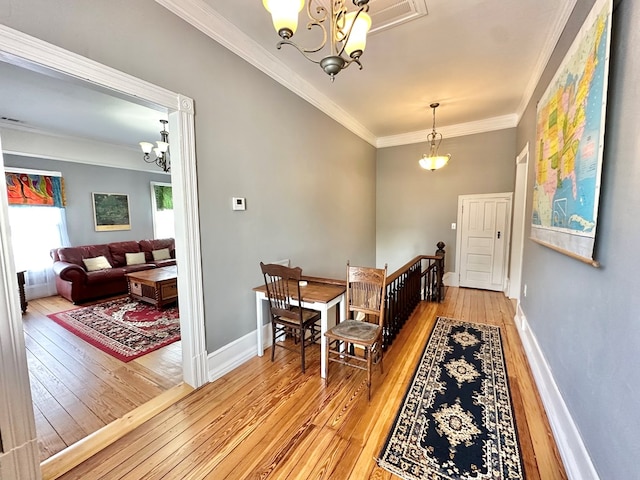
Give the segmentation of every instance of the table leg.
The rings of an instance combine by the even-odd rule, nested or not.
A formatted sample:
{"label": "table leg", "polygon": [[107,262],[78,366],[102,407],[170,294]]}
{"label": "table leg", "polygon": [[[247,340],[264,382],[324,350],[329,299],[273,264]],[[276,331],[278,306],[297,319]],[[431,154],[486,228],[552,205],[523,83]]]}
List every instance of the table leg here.
{"label": "table leg", "polygon": [[259,293],[261,292],[256,292],[256,301],[257,323],[257,355],[261,357],[264,355],[263,325],[263,302],[264,296]]}
{"label": "table leg", "polygon": [[325,334],[328,328],[328,304],[322,304],[320,309],[321,313],[321,357],[320,355],[321,363],[321,378],[326,378],[327,369],[326,362],[326,357],[325,359],[327,345],[326,344]]}

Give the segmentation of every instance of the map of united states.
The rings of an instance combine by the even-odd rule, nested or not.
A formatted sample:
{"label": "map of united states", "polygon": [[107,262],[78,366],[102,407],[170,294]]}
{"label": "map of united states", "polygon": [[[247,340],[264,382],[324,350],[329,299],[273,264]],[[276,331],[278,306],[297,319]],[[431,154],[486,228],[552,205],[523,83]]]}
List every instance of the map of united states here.
{"label": "map of united states", "polygon": [[599,164],[603,122],[603,93],[606,80],[606,39],[607,15],[603,12],[556,76],[538,106],[537,140],[535,166],[535,185],[533,195],[533,227],[565,231],[587,236],[593,235],[595,231],[599,185]]}

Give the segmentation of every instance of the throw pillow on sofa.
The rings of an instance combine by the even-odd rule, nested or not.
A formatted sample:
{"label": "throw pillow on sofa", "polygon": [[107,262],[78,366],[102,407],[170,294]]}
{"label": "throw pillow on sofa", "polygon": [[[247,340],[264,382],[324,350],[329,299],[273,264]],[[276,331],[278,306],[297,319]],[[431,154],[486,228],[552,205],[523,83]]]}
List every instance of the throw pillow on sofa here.
{"label": "throw pillow on sofa", "polygon": [[135,265],[142,264],[146,263],[144,252],[140,252],[136,253],[125,253],[126,263],[126,265]]}
{"label": "throw pillow on sofa", "polygon": [[162,248],[164,249],[154,250],[152,252],[153,260],[156,261],[167,260],[171,258],[168,248]]}
{"label": "throw pillow on sofa", "polygon": [[86,269],[90,272],[105,269],[109,269],[113,268],[105,256],[98,256],[98,257],[82,259]]}

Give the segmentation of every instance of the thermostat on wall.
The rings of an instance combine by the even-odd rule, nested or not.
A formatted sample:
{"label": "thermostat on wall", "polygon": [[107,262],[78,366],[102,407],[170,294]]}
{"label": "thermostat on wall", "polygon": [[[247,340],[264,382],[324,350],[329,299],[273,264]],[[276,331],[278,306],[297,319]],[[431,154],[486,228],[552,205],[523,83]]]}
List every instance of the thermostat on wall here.
{"label": "thermostat on wall", "polygon": [[233,197],[232,200],[232,209],[235,210],[246,210],[246,205],[245,198],[243,197]]}

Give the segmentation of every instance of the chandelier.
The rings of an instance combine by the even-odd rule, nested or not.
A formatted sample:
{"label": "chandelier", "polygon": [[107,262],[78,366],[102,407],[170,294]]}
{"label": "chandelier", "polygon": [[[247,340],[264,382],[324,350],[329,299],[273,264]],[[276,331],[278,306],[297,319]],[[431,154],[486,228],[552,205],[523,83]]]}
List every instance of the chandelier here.
{"label": "chandelier", "polygon": [[[166,172],[170,172],[170,163],[169,152],[168,133],[166,129],[167,120],[163,119],[159,121],[162,125],[162,129],[160,132],[161,140],[156,142],[157,146],[155,147],[151,142],[141,142],[139,143],[144,155],[143,157],[145,162],[150,163],[154,163]],[[154,155],[150,154],[153,150]]]}
{"label": "chandelier", "polygon": [[433,130],[427,137],[427,139],[430,143],[429,155],[425,153],[419,161],[420,166],[424,169],[433,171],[443,167],[447,164],[451,157],[451,154],[438,155],[438,149],[442,140],[442,134],[436,132],[435,125],[435,113],[436,109],[439,105],[439,103],[433,103],[429,106],[433,109]]}
{"label": "chandelier", "polygon": [[[369,0],[351,0],[358,9],[348,13],[344,0],[328,0],[331,4],[330,11],[317,0],[309,0],[307,6],[307,15],[309,19],[307,30],[317,29],[322,33],[322,41],[317,47],[305,48],[299,46],[291,40],[297,28],[298,20],[298,14],[304,6],[304,0],[263,0],[263,5],[272,16],[272,20],[276,31],[282,39],[277,45],[278,50],[284,45],[292,45],[309,60],[319,65],[334,80],[335,75],[355,62],[362,69],[360,58],[365,49],[366,43],[366,36],[371,26],[371,19],[367,12],[369,8],[368,4]],[[321,58],[322,53],[318,53],[327,45],[330,40],[330,50],[328,55]]]}

